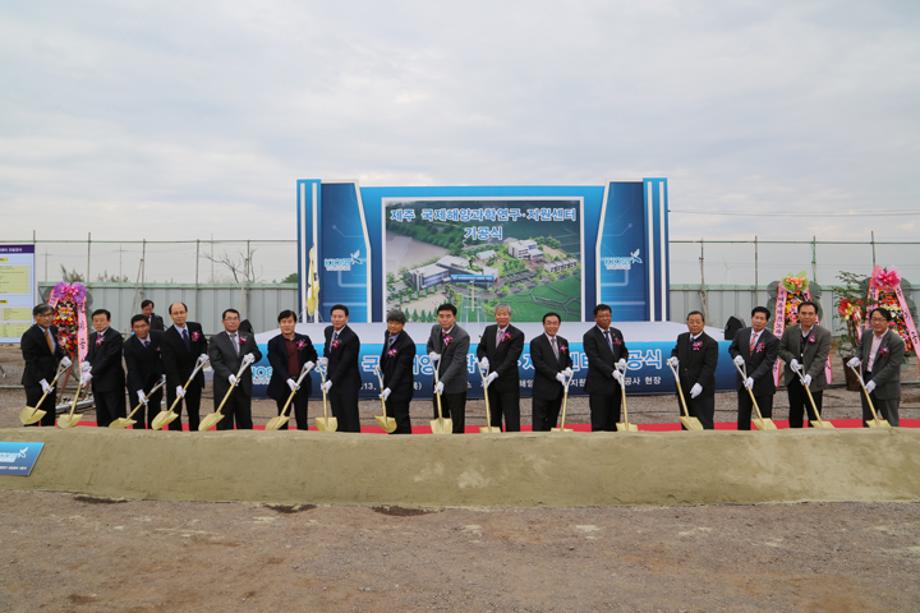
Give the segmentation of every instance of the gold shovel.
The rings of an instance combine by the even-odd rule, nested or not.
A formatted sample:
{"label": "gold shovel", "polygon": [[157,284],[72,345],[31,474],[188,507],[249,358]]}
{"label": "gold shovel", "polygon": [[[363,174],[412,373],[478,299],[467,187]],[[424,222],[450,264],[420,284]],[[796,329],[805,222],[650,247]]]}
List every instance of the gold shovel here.
{"label": "gold shovel", "polygon": [[679,418],[681,424],[687,431],[703,431],[704,429],[702,424],[698,418],[694,416],[690,416],[682,389],[677,368],[668,363],[669,368],[672,372],[676,383],[679,400],[683,413]]}
{"label": "gold shovel", "polygon": [[567,402],[569,386],[574,377],[574,372],[565,377],[565,382],[563,385],[563,396],[559,426],[551,428],[551,432],[574,432],[573,428],[565,428]]}
{"label": "gold shovel", "polygon": [[85,386],[79,383],[71,404],[71,406],[68,414],[58,417],[57,424],[58,428],[67,429],[76,426],[81,420],[82,416],[74,413],[79,400],[80,394]]}
{"label": "gold shovel", "polygon": [[806,395],[816,418],[815,420],[810,420],[811,426],[815,428],[824,429],[835,429],[835,425],[830,422],[822,419],[818,410],[809,386],[805,385],[803,371],[801,369],[793,371],[798,375],[802,387],[805,389]]}
{"label": "gold shovel", "polygon": [[[157,414],[150,425],[153,430],[159,430],[165,427],[180,416],[175,411],[176,406],[183,400],[184,396],[177,395],[172,404],[166,409]],[[197,359],[195,367],[182,388],[184,393],[186,391],[198,373],[209,361],[207,355],[202,355]]]}
{"label": "gold shovel", "polygon": [[287,424],[290,419],[290,414],[288,410],[291,405],[294,398],[299,391],[299,387],[304,379],[313,367],[305,364],[296,382],[297,388],[291,391],[279,415],[270,419],[265,426],[265,430],[278,430]]}
{"label": "gold shovel", "polygon": [[866,422],[867,426],[870,428],[874,428],[878,427],[883,428],[891,428],[890,423],[885,419],[879,418],[870,395],[867,389],[861,372],[856,368],[851,367],[851,368],[857,376],[862,390],[864,394],[873,417],[873,419]]}
{"label": "gold shovel", "polygon": [[222,409],[234,391],[238,386],[242,375],[251,364],[253,360],[250,357],[252,353],[247,353],[244,357],[241,365],[236,375],[236,380],[232,383],[222,399],[216,410],[202,418],[198,428],[199,432],[204,432],[217,425],[226,416],[222,413]]}
{"label": "gold shovel", "polygon": [[323,417],[319,417],[315,418],[315,424],[318,431],[325,432],[336,432],[338,426],[337,417],[329,417],[328,412],[327,392],[325,387],[326,377],[326,366],[320,367],[318,365],[317,370],[320,374],[323,405]]}
{"label": "gold shovel", "polygon": [[627,401],[625,389],[626,385],[625,375],[628,370],[628,366],[622,369],[622,373],[624,378],[621,386],[621,402],[624,421],[616,423],[616,431],[634,432],[638,432],[639,429],[637,425],[629,423],[628,414]]}
{"label": "gold shovel", "polygon": [[[747,391],[752,402],[752,405],[757,416],[751,420],[756,430],[769,431],[777,430],[777,427],[771,418],[764,418],[752,390],[744,386]],[[737,371],[742,375],[743,382],[747,379],[746,366],[739,366],[733,362]]]}
{"label": "gold shovel", "polygon": [[485,404],[485,417],[486,425],[479,428],[479,433],[501,433],[502,431],[500,427],[495,427],[491,426],[491,419],[490,404],[488,390],[488,386],[486,382],[488,375],[488,369],[483,369],[480,364],[479,368],[484,390]]}
{"label": "gold shovel", "polygon": [[[145,403],[139,403],[126,417],[121,417],[117,418],[110,423],[108,427],[124,429],[137,423],[136,420],[132,419],[136,413]],[[165,385],[166,381],[165,375],[163,375],[160,381],[155,385],[146,393],[146,397],[148,398]]]}
{"label": "gold shovel", "polygon": [[19,416],[20,420],[23,425],[30,425],[39,422],[48,412],[40,408],[46,398],[55,387],[56,383],[61,375],[68,370],[66,367],[62,368],[59,363],[56,374],[50,383],[48,391],[44,391],[34,408],[27,406],[22,409]]}
{"label": "gold shovel", "polygon": [[[381,401],[382,415],[379,416],[375,415],[374,417],[378,424],[383,428],[386,433],[391,433],[395,431],[397,426],[395,418],[386,416],[386,401],[381,397]],[[381,393],[384,389],[383,374],[378,365],[375,365],[374,369],[377,376]]]}
{"label": "gold shovel", "polygon": [[452,419],[443,417],[442,408],[442,403],[441,394],[437,392],[439,377],[437,361],[432,361],[436,401],[438,416],[436,419],[430,421],[430,426],[433,434],[452,434]]}

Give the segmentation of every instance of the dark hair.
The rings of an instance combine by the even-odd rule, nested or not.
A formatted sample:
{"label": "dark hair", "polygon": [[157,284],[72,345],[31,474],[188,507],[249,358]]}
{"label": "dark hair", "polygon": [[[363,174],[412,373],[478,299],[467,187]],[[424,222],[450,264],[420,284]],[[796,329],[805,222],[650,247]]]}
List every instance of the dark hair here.
{"label": "dark hair", "polygon": [[226,308],[222,313],[221,319],[223,320],[227,318],[226,317],[228,313],[232,313],[236,314],[239,318],[240,314],[239,311],[233,308]]}
{"label": "dark hair", "polygon": [[339,310],[343,311],[347,318],[349,315],[349,310],[346,305],[340,304],[334,304],[330,309],[330,316],[334,311]]}
{"label": "dark hair", "polygon": [[443,303],[437,307],[436,313],[439,313],[443,311],[450,311],[455,317],[457,313],[457,308],[453,304],[449,303]]}
{"label": "dark hair", "polygon": [[686,319],[689,321],[690,317],[694,315],[699,315],[705,324],[705,317],[703,313],[701,311],[697,310],[691,310],[687,315]]}
{"label": "dark hair", "polygon": [[53,312],[53,307],[46,303],[42,303],[35,306],[32,311],[33,316],[36,316],[50,312]]}
{"label": "dark hair", "polygon": [[872,316],[877,312],[881,313],[886,320],[888,322],[892,321],[892,316],[891,312],[887,309],[880,307],[876,307],[871,309],[869,313],[869,319],[871,320]]}
{"label": "dark hair", "polygon": [[91,315],[91,319],[98,315],[105,315],[107,320],[111,321],[111,314],[108,310],[101,308],[93,311]]}
{"label": "dark hair", "polygon": [[133,316],[132,315],[130,322],[132,328],[135,323],[141,321],[145,323],[149,323],[146,316],[142,314],[137,314]]}
{"label": "dark hair", "polygon": [[168,308],[168,314],[172,314],[173,307],[177,304],[181,304],[185,309],[188,313],[188,308],[186,304],[183,302],[177,302],[175,303],[171,303]]}
{"label": "dark hair", "polygon": [[757,306],[752,309],[751,314],[752,319],[756,313],[763,313],[768,321],[770,320],[771,314],[769,310],[765,307],[761,306]]}
{"label": "dark hair", "polygon": [[254,330],[251,322],[247,319],[241,321],[239,328],[240,331],[245,332],[250,334],[254,334]]}
{"label": "dark hair", "polygon": [[561,324],[561,317],[558,313],[554,312],[549,312],[545,313],[541,321],[545,324],[547,318],[550,317],[556,317],[559,321]]}
{"label": "dark hair", "polygon": [[612,310],[610,306],[606,304],[602,303],[596,305],[593,310],[593,314],[596,316],[599,312],[604,311],[612,312]]}
{"label": "dark hair", "polygon": [[277,320],[279,323],[283,320],[291,318],[294,318],[296,324],[297,316],[295,312],[289,309],[286,309],[281,311],[278,315]]}
{"label": "dark hair", "polygon": [[140,308],[142,309],[148,306],[154,307],[156,305],[155,304],[152,300],[148,299],[144,299],[140,304]]}
{"label": "dark hair", "polygon": [[818,312],[818,307],[816,303],[812,301],[804,301],[799,304],[798,308],[798,312],[800,312],[802,308],[806,306],[811,306],[815,311],[817,315]]}
{"label": "dark hair", "polygon": [[397,309],[393,309],[388,311],[386,317],[386,322],[394,321],[402,324],[406,324],[406,317],[402,310]]}

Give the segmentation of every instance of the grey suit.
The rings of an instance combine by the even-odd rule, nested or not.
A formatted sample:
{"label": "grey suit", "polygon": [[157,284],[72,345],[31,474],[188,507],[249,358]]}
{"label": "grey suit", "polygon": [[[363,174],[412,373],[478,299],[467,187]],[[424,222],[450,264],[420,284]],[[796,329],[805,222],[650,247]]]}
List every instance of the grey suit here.
{"label": "grey suit", "polygon": [[789,422],[791,428],[802,428],[806,406],[810,421],[816,418],[807,402],[807,397],[796,373],[792,371],[789,365],[793,358],[801,364],[806,374],[811,375],[812,380],[810,388],[817,409],[820,414],[823,402],[823,390],[827,384],[825,369],[826,362],[831,346],[831,332],[819,325],[814,326],[804,338],[800,326],[796,325],[785,329],[779,348],[779,355],[785,362],[784,377],[790,404]]}
{"label": "grey suit", "polygon": [[[463,433],[465,428],[465,405],[468,383],[467,355],[470,347],[470,338],[468,333],[456,324],[447,335],[442,334],[442,328],[436,324],[432,328],[427,345],[428,352],[435,352],[441,355],[438,365],[438,377],[444,385],[444,392],[442,396],[442,411],[445,417],[451,417],[453,425],[453,433]],[[433,399],[434,416],[437,417],[437,398]]]}
{"label": "grey suit", "polygon": [[[893,426],[899,426],[899,406],[901,394],[900,381],[900,369],[904,361],[905,343],[896,332],[889,330],[882,337],[871,371],[865,370],[864,375],[866,382],[874,381],[876,386],[870,395],[877,412]],[[867,369],[872,348],[873,331],[866,331],[860,340],[857,349],[863,368]],[[872,417],[864,395],[861,395],[864,425]]]}
{"label": "grey suit", "polygon": [[[236,375],[241,365],[243,356],[251,352],[255,358],[254,364],[261,359],[262,355],[256,344],[254,335],[246,332],[239,332],[239,353],[227,332],[223,331],[213,337],[208,347],[208,353],[214,373],[213,387],[214,391],[214,405],[216,410],[230,386],[229,378],[231,374]],[[251,411],[252,373],[250,367],[241,377],[236,389],[223,407],[222,412],[226,416],[216,427],[221,430],[232,429],[235,421],[237,429],[252,429]]]}

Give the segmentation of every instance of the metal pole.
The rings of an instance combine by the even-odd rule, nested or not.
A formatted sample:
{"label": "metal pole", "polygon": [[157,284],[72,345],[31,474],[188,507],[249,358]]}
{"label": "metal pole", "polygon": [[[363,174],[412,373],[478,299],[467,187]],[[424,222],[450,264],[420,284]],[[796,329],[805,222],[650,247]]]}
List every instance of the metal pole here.
{"label": "metal pole", "polygon": [[876,264],[876,246],[874,234],[874,229],[870,233],[870,237],[872,253],[872,267],[874,271]]}
{"label": "metal pole", "polygon": [[812,261],[811,259],[812,267],[812,280],[817,283],[817,278],[816,255],[816,238],[813,234],[812,245]]}
{"label": "metal pole", "polygon": [[91,263],[91,232],[88,232],[87,247],[86,275],[86,281],[87,285],[90,281]]}
{"label": "metal pole", "polygon": [[141,288],[145,288],[146,251],[146,239],[142,239],[142,244],[141,267]]}
{"label": "metal pole", "polygon": [[200,247],[200,239],[196,239],[195,272],[195,280],[196,290],[199,283],[199,269]]}
{"label": "metal pole", "polygon": [[757,235],[755,233],[753,242],[754,250],[754,305],[758,305],[759,281],[759,248]]}
{"label": "metal pole", "polygon": [[705,283],[704,262],[704,239],[700,238],[700,254],[699,258],[700,268],[700,290],[699,290],[701,306],[701,310],[704,316],[704,320],[708,319],[708,300]]}

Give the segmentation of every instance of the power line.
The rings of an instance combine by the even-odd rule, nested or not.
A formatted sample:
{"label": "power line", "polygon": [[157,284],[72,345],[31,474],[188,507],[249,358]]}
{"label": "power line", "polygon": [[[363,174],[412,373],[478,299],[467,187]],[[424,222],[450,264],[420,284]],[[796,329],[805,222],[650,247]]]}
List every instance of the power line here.
{"label": "power line", "polygon": [[913,215],[920,214],[920,209],[886,210],[879,210],[863,212],[816,212],[812,213],[798,212],[791,212],[787,213],[770,211],[746,212],[739,211],[723,212],[717,212],[709,210],[693,209],[669,209],[668,213],[681,214],[699,214],[709,216],[765,217],[823,217],[827,218],[896,216]]}

